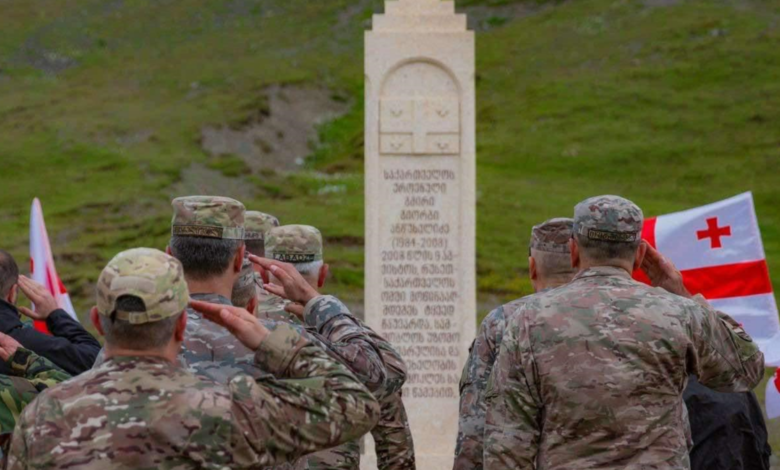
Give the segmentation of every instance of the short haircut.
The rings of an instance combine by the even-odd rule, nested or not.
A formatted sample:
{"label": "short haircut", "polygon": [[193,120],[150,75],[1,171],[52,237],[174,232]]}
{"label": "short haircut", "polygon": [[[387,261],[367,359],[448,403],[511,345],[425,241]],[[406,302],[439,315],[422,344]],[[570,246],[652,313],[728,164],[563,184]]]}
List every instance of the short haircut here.
{"label": "short haircut", "polygon": [[179,318],[183,312],[162,320],[140,324],[133,324],[128,321],[118,319],[116,314],[118,311],[125,312],[145,312],[146,308],[143,300],[138,297],[130,295],[124,295],[117,298],[115,310],[108,316],[99,316],[106,342],[113,346],[139,351],[160,349],[166,346],[174,335],[175,327]]}
{"label": "short haircut", "polygon": [[18,283],[19,275],[19,269],[17,264],[11,254],[4,250],[0,250],[0,295],[4,298],[8,295],[14,285]]}
{"label": "short haircut", "polygon": [[223,274],[229,267],[244,242],[241,240],[183,236],[172,236],[170,243],[171,254],[181,262],[186,276],[198,281],[205,281]]}
{"label": "short haircut", "polygon": [[303,263],[298,263],[292,264],[296,269],[302,276],[317,275],[324,262],[321,260]]}
{"label": "short haircut", "polygon": [[619,242],[599,240],[593,240],[582,234],[576,233],[575,236],[582,256],[590,260],[598,262],[603,262],[615,260],[626,261],[633,261],[640,244],[641,240],[630,242]]}
{"label": "short haircut", "polygon": [[265,257],[265,251],[264,240],[257,239],[245,240],[246,249],[250,254],[261,257]]}
{"label": "short haircut", "polygon": [[550,280],[563,281],[567,283],[572,279],[575,274],[575,270],[572,266],[570,253],[563,253],[544,251],[531,249],[529,254],[534,258],[538,277],[543,280]]}

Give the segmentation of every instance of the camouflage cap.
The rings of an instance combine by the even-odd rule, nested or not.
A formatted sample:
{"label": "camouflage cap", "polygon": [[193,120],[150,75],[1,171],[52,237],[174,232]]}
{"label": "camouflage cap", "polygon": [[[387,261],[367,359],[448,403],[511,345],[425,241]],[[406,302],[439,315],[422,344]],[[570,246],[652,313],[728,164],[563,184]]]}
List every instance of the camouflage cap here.
{"label": "camouflage cap", "polygon": [[135,324],[140,324],[158,321],[171,317],[183,311],[188,306],[189,294],[181,263],[176,259],[158,250],[146,248],[137,248],[122,252],[115,256],[102,271],[97,283],[97,308],[100,315],[109,316],[116,310],[116,299],[127,295],[136,297],[143,301],[145,308],[144,312],[130,312],[116,311],[116,318]]}
{"label": "camouflage cap", "polygon": [[641,209],[631,201],[621,197],[612,195],[605,195],[591,198],[579,203],[575,208],[574,217],[574,232],[592,240],[616,242],[634,242],[641,239],[643,220],[643,214]]}
{"label": "camouflage cap", "polygon": [[573,219],[569,218],[553,218],[533,227],[530,243],[530,249],[534,250],[565,254],[571,253],[568,243],[572,235]]}
{"label": "camouflage cap", "polygon": [[245,240],[264,240],[265,233],[271,229],[280,225],[279,221],[275,216],[257,211],[247,211],[245,215]]}
{"label": "camouflage cap", "polygon": [[272,259],[292,263],[304,263],[322,260],[323,251],[322,238],[320,231],[314,227],[303,225],[288,225],[273,228],[266,234],[265,245],[266,257]]}
{"label": "camouflage cap", "polygon": [[172,223],[172,235],[201,237],[244,240],[244,228],[245,206],[240,202],[231,198],[216,196],[189,196],[176,198],[172,202],[174,213]]}

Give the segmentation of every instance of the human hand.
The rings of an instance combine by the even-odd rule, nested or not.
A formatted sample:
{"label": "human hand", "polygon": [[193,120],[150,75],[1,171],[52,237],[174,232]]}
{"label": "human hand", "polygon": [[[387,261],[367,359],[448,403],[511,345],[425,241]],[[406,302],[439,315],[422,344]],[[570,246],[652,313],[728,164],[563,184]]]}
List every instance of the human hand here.
{"label": "human hand", "polygon": [[25,307],[18,307],[19,311],[26,316],[34,320],[45,321],[53,311],[58,308],[57,302],[47,288],[26,276],[20,275],[18,283],[20,289],[23,293],[35,306],[35,311]]}
{"label": "human hand", "polygon": [[291,264],[250,255],[249,260],[254,263],[261,266],[266,272],[270,272],[281,284],[282,286],[270,283],[264,284],[264,289],[273,294],[305,306],[312,299],[320,295],[298,272]]}
{"label": "human hand", "polygon": [[302,320],[304,315],[305,306],[299,303],[291,302],[285,306],[285,311],[294,315],[298,318]]}
{"label": "human hand", "polygon": [[685,297],[690,299],[691,295],[684,284],[682,274],[671,261],[650,245],[643,241],[647,245],[647,250],[641,266],[642,271],[646,273],[654,287],[659,287],[664,289],[671,293]]}
{"label": "human hand", "polygon": [[193,309],[201,313],[207,319],[219,325],[224,327],[243,344],[248,348],[252,350],[256,350],[260,344],[270,333],[257,319],[254,315],[250,314],[247,310],[237,307],[192,300],[189,304]]}
{"label": "human hand", "polygon": [[4,362],[6,361],[15,354],[18,348],[22,347],[20,343],[10,336],[0,333],[0,357]]}

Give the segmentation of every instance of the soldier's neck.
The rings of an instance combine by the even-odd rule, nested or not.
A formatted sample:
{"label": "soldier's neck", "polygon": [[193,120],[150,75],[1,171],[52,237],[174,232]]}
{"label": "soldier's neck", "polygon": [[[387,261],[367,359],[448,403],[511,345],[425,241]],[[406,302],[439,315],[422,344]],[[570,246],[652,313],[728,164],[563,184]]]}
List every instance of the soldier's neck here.
{"label": "soldier's neck", "polygon": [[107,344],[105,346],[106,359],[118,357],[134,357],[155,358],[159,358],[171,363],[176,363],[177,359],[177,354],[180,348],[181,347],[172,341],[165,348],[146,350],[137,350],[124,348]]}
{"label": "soldier's neck", "polygon": [[218,277],[212,278],[208,280],[198,280],[185,276],[190,294],[217,294],[229,299],[232,297],[232,289],[235,278],[231,271]]}

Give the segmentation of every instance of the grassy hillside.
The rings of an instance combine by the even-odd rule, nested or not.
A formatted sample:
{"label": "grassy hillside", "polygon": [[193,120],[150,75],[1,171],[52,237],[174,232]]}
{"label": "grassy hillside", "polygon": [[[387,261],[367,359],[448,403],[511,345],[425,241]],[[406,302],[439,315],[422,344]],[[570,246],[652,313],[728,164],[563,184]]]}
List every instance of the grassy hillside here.
{"label": "grassy hillside", "polygon": [[[28,210],[33,196],[42,200],[60,271],[81,312],[90,304],[95,280],[106,260],[123,248],[141,245],[163,247],[167,241],[171,197],[196,191],[234,195],[249,207],[277,214],[284,223],[303,222],[319,226],[327,236],[328,257],[333,264],[332,289],[357,305],[362,301],[363,231],[362,134],[362,35],[372,12],[382,10],[378,0],[189,0],[185,1],[101,0],[4,0],[0,10],[0,237],[21,262],[26,260]],[[580,0],[567,2],[468,0],[460,7],[471,13],[478,28],[478,270],[481,313],[498,302],[530,292],[524,251],[531,225],[549,217],[570,214],[575,202],[598,193],[620,193],[638,202],[649,216],[687,208],[753,190],[771,272],[780,273],[780,3],[771,1]],[[271,85],[286,85],[291,90],[312,90],[343,106],[337,117],[320,120],[314,134],[295,137],[309,143],[304,160],[289,165],[258,165],[245,155],[205,150],[204,128],[243,133],[286,112],[272,101]],[[256,145],[274,155],[273,145],[254,139]]]}

